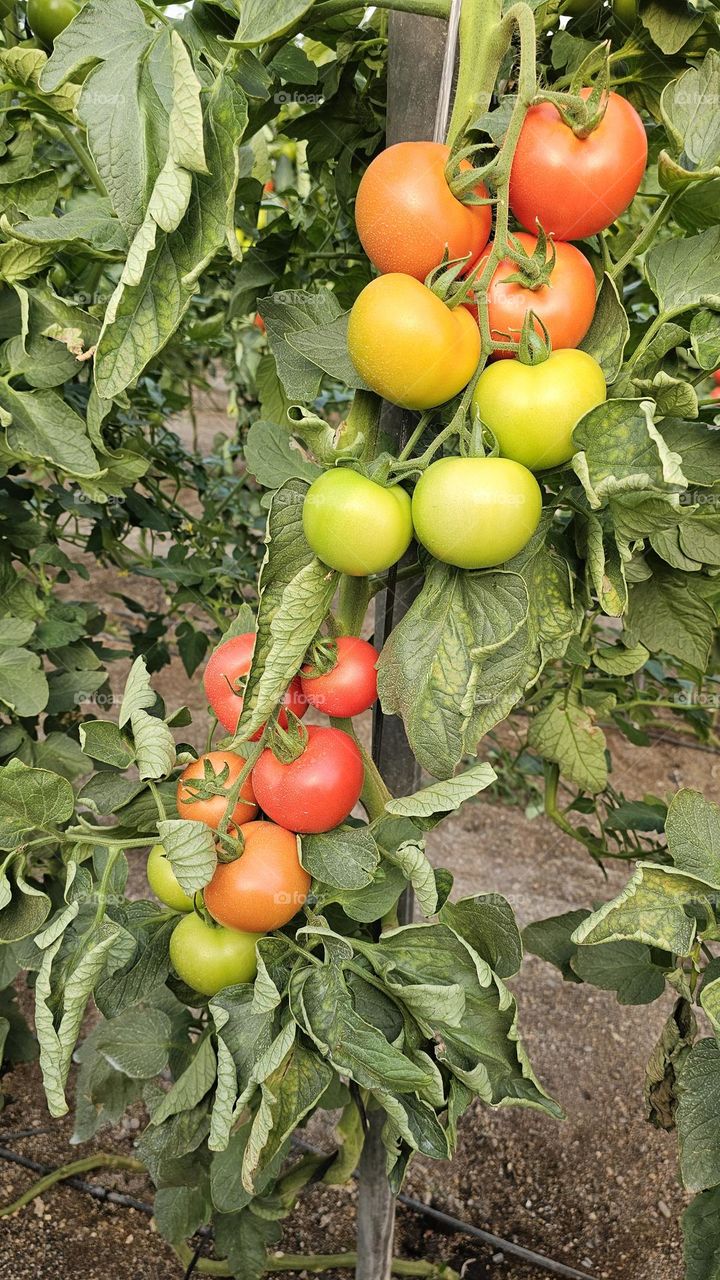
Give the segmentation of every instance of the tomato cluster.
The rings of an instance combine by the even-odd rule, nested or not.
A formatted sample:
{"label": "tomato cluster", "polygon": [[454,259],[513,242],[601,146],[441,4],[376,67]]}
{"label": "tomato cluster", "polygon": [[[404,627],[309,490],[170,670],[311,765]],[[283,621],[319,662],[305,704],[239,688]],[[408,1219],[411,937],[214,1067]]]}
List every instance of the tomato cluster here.
{"label": "tomato cluster", "polygon": [[[251,981],[256,971],[255,944],[259,937],[288,923],[307,900],[311,878],[300,862],[297,835],[326,832],[344,822],[360,798],[364,780],[363,758],[353,736],[337,727],[311,726],[304,730],[298,717],[310,706],[343,720],[370,708],[377,699],[376,651],[370,643],[353,636],[317,641],[286,694],[277,719],[280,759],[269,746],[263,750],[249,772],[245,755],[233,750],[208,751],[189,764],[178,778],[176,802],[178,817],[203,823],[217,833],[221,856],[212,877],[202,892],[204,915],[196,901],[184,892],[162,845],[153,846],[147,860],[147,878],[154,893],[166,906],[185,915],[171,934],[170,958],[178,977],[198,992],[210,996],[229,984]],[[256,641],[255,633],[243,633],[222,643],[207,663],[204,680],[209,703],[222,725],[234,733],[242,707],[243,686],[237,682],[247,675]],[[238,856],[227,862],[221,828],[239,843]]]}
{"label": "tomato cluster", "polygon": [[[428,411],[451,400],[475,378],[482,348],[474,285],[481,280],[492,352],[472,391],[474,417],[493,433],[500,457],[445,457],[424,467],[411,499],[401,484],[383,484],[353,466],[327,471],[310,486],[302,516],[307,541],[324,564],[352,577],[380,573],[399,560],[415,537],[436,559],[469,570],[498,566],[522,550],[538,526],[543,496],[532,472],[565,465],[573,455],[573,430],[582,416],[605,401],[607,391],[602,369],[592,356],[577,349],[590,329],[596,310],[596,279],[589,257],[571,242],[603,231],[626,209],[639,188],[648,156],[643,123],[631,104],[614,92],[599,97],[586,88],[562,108],[548,101],[532,106],[524,120],[510,171],[509,202],[521,230],[510,234],[502,257],[490,240],[492,219],[487,188],[477,183],[467,204],[453,192],[448,148],[438,143],[408,142],[388,147],[369,166],[359,186],[355,213],[360,241],[380,275],[361,291],[348,318],[348,351],[358,373],[370,390],[403,408]],[[467,160],[454,169],[462,193]]]}

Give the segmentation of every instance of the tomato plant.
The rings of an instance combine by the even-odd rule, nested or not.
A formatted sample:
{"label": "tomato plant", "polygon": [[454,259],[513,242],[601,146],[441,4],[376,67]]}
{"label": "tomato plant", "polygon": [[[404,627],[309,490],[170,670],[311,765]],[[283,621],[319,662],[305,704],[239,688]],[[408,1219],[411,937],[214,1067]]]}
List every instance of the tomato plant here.
{"label": "tomato plant", "polygon": [[[214,751],[201,755],[184,769],[177,783],[177,810],[180,817],[205,823],[210,827],[217,828],[225,817],[228,796],[244,768],[247,759],[237,753],[228,751]],[[252,820],[258,812],[251,777],[247,777],[242,783],[238,794],[235,798],[230,818],[236,826]]]}
{"label": "tomato plant", "polygon": [[[244,681],[250,668],[256,638],[254,633],[248,632],[227,639],[212,654],[205,668],[203,676],[205,692],[209,703],[220,723],[230,734],[235,732],[242,709]],[[295,716],[302,717],[307,709],[299,678],[294,678],[283,697],[283,705],[288,707]],[[280,722],[283,727],[287,727],[287,716],[281,711]],[[259,738],[261,729],[253,737]]]}
{"label": "tomato plant", "polygon": [[[534,231],[539,221],[545,231],[562,241],[583,239],[607,228],[625,211],[635,195],[644,176],[647,159],[647,139],[642,120],[632,105],[617,93],[611,93],[598,109],[603,116],[589,133],[579,122],[574,127],[562,117],[553,103],[547,102],[531,107],[525,118],[515,153],[510,181],[510,207],[520,223],[529,231]],[[587,103],[591,90],[582,89],[579,98]]]}
{"label": "tomato plant", "polygon": [[325,645],[301,669],[302,690],[308,703],[329,716],[345,718],[358,715],[372,707],[377,699],[377,678],[376,667],[378,652],[370,643],[355,636],[341,636]]}
{"label": "tomato plant", "polygon": [[[156,1184],[155,1221],[188,1272],[197,1226],[210,1226],[211,1269],[253,1280],[277,1264],[278,1222],[311,1180],[346,1181],[358,1165],[362,1249],[389,1219],[377,1200],[400,1189],[413,1153],[448,1160],[469,1106],[523,1104],[556,1118],[561,1110],[534,1074],[518,1031],[522,942],[510,904],[496,894],[457,898],[450,873],[428,859],[427,833],[488,787],[509,798],[520,785],[577,852],[637,865],[619,897],[527,927],[525,948],[561,958],[563,974],[649,1005],[669,990],[676,1001],[653,1058],[652,1118],[679,1133],[682,1180],[696,1195],[684,1218],[688,1280],[704,1280],[716,1254],[720,1168],[717,1157],[717,806],[691,791],[642,797],[610,767],[619,736],[639,747],[670,727],[717,750],[720,472],[713,374],[720,364],[717,186],[718,21],[713,6],[539,4],[464,3],[452,117],[444,131],[442,101],[429,170],[382,144],[399,133],[397,58],[408,68],[407,25],[341,0],[297,6],[140,5],[134,0],[89,0],[78,19],[46,37],[3,11],[0,185],[0,455],[0,938],[6,987],[0,996],[0,1044],[9,1063],[39,1052],[49,1110],[61,1116],[79,1034],[75,1139],[87,1142],[131,1104],[148,1116],[136,1153]],[[212,650],[206,681],[223,730],[160,698],[152,677],[169,662],[192,678]],[[328,1146],[321,1158],[292,1147],[292,1131],[324,1109]],[[298,681],[342,724],[301,726]],[[26,971],[37,1036],[24,1026],[8,986]],[[130,865],[146,852],[156,902],[138,902]],[[387,769],[387,743],[402,725],[412,767]],[[432,34],[425,36],[412,87],[430,84]],[[366,725],[349,723],[377,693],[373,758]],[[448,18],[446,0],[410,0],[424,17]],[[388,1241],[357,1268],[378,1280]],[[387,1178],[368,1195],[368,1166]],[[122,696],[112,670],[131,667]],[[453,1276],[424,1258],[423,1275]],[[386,205],[378,177],[395,175]]]}
{"label": "tomato plant", "polygon": [[478,380],[473,396],[473,406],[484,423],[492,429],[503,457],[509,458],[533,470],[557,466],[570,460],[574,453],[573,432],[580,418],[606,400],[606,385],[600,365],[586,352],[571,349],[552,352],[546,360],[538,364],[526,364],[518,360],[507,360],[487,366]]}
{"label": "tomato plant", "polygon": [[286,761],[278,758],[269,747],[264,750],[253,770],[253,783],[258,800],[265,814],[273,821],[294,831],[305,833],[318,833],[328,831],[344,822],[360,798],[364,777],[362,757],[354,740],[340,729],[310,726],[301,740],[301,751],[295,758]]}
{"label": "tomato plant", "polygon": [[206,923],[201,917],[193,913],[184,917],[175,927],[170,940],[169,955],[173,968],[181,980],[192,989],[206,996],[213,996],[227,986],[253,981],[256,971],[256,944],[259,935]]}
{"label": "tomato plant", "polygon": [[[386,148],[369,165],[359,185],[354,210],[359,237],[368,256],[380,272],[407,274],[422,282],[442,260],[444,252],[450,260],[466,259],[470,270],[488,241],[491,225],[491,212],[488,204],[464,204],[452,194],[445,172],[451,151],[444,144],[432,142],[404,142]],[[472,194],[481,199],[487,198],[489,192],[479,183]],[[466,160],[463,167],[467,171],[471,166]]]}
{"label": "tomato plant", "polygon": [[303,529],[308,543],[324,563],[346,574],[361,577],[387,569],[401,558],[410,544],[413,532],[410,495],[399,485],[384,487],[348,468],[339,468],[325,472],[310,486],[302,508]]}
{"label": "tomato plant", "polygon": [[452,310],[426,286],[409,274],[393,273],[379,277],[366,286],[352,307],[348,327],[348,350],[355,369],[372,390],[396,404],[412,409],[433,408],[451,399],[466,386],[477,366],[480,354],[480,340],[477,327],[469,311],[462,306]]}
{"label": "tomato plant", "polygon": [[445,458],[431,464],[418,483],[413,496],[413,519],[418,539],[439,561],[467,569],[490,568],[511,559],[525,547],[536,530],[541,517],[542,495],[537,483],[528,468],[506,458]]}
{"label": "tomato plant", "polygon": [[306,900],[310,886],[310,876],[301,866],[298,855],[297,837],[291,832],[270,822],[250,822],[241,827],[242,855],[231,862],[219,863],[204,892],[205,906],[217,922],[229,928],[261,933],[280,928],[295,916]]}

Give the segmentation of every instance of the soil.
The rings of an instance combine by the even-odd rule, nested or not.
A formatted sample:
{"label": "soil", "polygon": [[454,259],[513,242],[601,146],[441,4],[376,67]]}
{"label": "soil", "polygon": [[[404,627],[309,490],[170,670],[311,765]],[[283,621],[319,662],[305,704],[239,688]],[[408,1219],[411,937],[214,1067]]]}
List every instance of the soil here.
{"label": "soil", "polygon": [[[521,1011],[521,1031],[539,1077],[568,1112],[561,1124],[526,1109],[491,1110],[476,1105],[463,1120],[459,1153],[451,1165],[418,1159],[411,1167],[405,1190],[411,1196],[601,1280],[681,1280],[683,1271],[679,1218],[687,1198],[678,1183],[674,1135],[651,1128],[643,1119],[643,1068],[671,1006],[669,998],[639,1009],[620,1006],[611,993],[564,983],[556,970],[529,955],[515,984]],[[457,893],[501,892],[509,899],[521,923],[609,897],[627,879],[627,867],[612,865],[606,880],[582,849],[542,818],[529,821],[522,813],[484,798],[445,823],[429,844],[432,859],[454,872]],[[58,1184],[13,1217],[0,1220],[0,1277],[13,1280],[181,1280],[184,1269],[143,1212],[98,1201]],[[50,1121],[45,1107],[37,1064],[20,1066],[2,1078],[6,1104],[0,1115],[0,1144],[52,1168],[98,1150],[129,1154],[142,1119],[138,1111],[82,1148],[69,1146],[73,1117]],[[716,796],[720,788],[720,756],[664,742],[642,750],[619,740],[613,743],[616,785],[632,796],[669,793],[686,784]],[[402,1206],[398,1209],[396,1251],[400,1257],[445,1260],[470,1280],[538,1280],[543,1271],[514,1259],[508,1250],[437,1230]],[[311,1188],[285,1226],[284,1251],[338,1252],[353,1249],[356,1186],[341,1189]],[[204,701],[198,680],[189,681],[177,659],[155,679],[169,706],[187,704],[195,714],[199,742],[204,741]],[[104,1171],[85,1175],[90,1180],[151,1202],[153,1189],[141,1175]],[[35,1180],[36,1175],[0,1158],[0,1204],[8,1204]],[[150,607],[162,589],[153,582],[123,579],[122,590]],[[116,584],[113,572],[93,565],[92,596],[109,601]],[[147,892],[141,865],[131,879],[138,897]]]}

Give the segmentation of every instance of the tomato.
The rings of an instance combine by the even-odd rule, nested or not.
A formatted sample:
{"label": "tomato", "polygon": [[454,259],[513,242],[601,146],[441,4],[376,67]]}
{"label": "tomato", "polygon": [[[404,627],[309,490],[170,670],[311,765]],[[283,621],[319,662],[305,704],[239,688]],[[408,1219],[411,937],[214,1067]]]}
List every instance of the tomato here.
{"label": "tomato", "polygon": [[28,0],[27,7],[27,20],[33,35],[47,45],[52,45],[53,41],[69,24],[79,11],[81,6],[72,0]]}
{"label": "tomato", "polygon": [[486,568],[502,564],[520,552],[532,536],[540,520],[542,501],[540,488],[531,472],[519,463],[505,458],[452,458],[441,459],[431,464],[418,481],[413,498],[413,514],[418,539],[436,559],[466,569]]}
{"label": "tomato", "polygon": [[710,399],[716,400],[720,398],[720,385],[715,385],[712,389],[710,393]]}
{"label": "tomato", "polygon": [[[501,260],[491,278],[487,291],[488,313],[492,337],[497,341],[519,340],[526,311],[532,310],[546,326],[553,349],[576,347],[587,333],[594,315],[596,302],[595,276],[589,262],[575,246],[559,242],[555,247],[556,258],[549,282],[536,289],[527,288],[519,282],[506,283],[507,278],[518,273],[518,266],[510,259]],[[522,232],[516,234],[516,239],[528,255],[532,255],[537,244],[536,238]],[[540,325],[536,325],[537,332],[541,333]],[[490,245],[484,257],[491,251]],[[548,245],[548,260],[551,251]]]}
{"label": "tomato", "polygon": [[584,414],[606,400],[606,383],[600,366],[588,353],[577,350],[557,350],[542,363],[531,366],[516,360],[505,360],[488,366],[480,376],[473,397],[473,405],[479,416],[495,435],[502,455],[535,470],[559,465],[569,460],[575,451],[572,438],[574,427]]}
{"label": "tomato", "polygon": [[342,636],[333,642],[336,655],[335,665],[326,674],[312,675],[312,664],[305,664],[301,670],[302,691],[309,703],[329,716],[340,717],[350,717],[359,714],[373,706],[377,699],[377,677],[376,664],[379,653],[370,643],[354,636]]}
{"label": "tomato", "polygon": [[194,913],[184,917],[176,926],[171,936],[169,949],[172,966],[180,979],[190,987],[207,996],[212,996],[227,986],[251,982],[257,973],[255,946],[260,934],[240,931],[206,923],[198,914]]}
{"label": "tomato", "polygon": [[[535,231],[538,219],[546,232],[560,240],[583,239],[611,225],[627,208],[638,190],[647,163],[647,139],[641,118],[629,102],[616,93],[610,93],[605,114],[598,126],[586,138],[579,138],[563,120],[553,103],[542,103],[531,107],[525,118],[513,161],[510,183],[510,204],[515,217],[528,230]],[[585,89],[580,92],[587,99],[591,90]]]}
{"label": "tomato", "polygon": [[410,497],[402,487],[397,485],[386,488],[347,468],[341,467],[325,471],[309,488],[303,508],[303,528],[308,543],[320,560],[330,567],[352,576],[365,576],[385,570],[401,558],[409,546],[413,534]]}
{"label": "tomato", "polygon": [[715,385],[720,385],[720,368],[712,373],[712,380]]}
{"label": "tomato", "polygon": [[448,401],[466,386],[477,366],[480,355],[480,335],[473,316],[462,306],[451,309],[419,281],[407,274],[392,273],[376,278],[362,290],[351,310],[348,329],[348,350],[354,366],[367,386],[387,400],[410,409],[427,409]]}
{"label": "tomato", "polygon": [[146,871],[148,881],[153,894],[163,903],[176,911],[187,912],[193,910],[194,903],[193,898],[186,894],[178,882],[174,871],[162,845],[157,844],[152,847],[148,856]]}
{"label": "tomato", "polygon": [[264,321],[260,313],[256,311],[255,317],[253,322],[255,327],[263,334],[267,333],[266,332],[266,326]]}
{"label": "tomato", "polygon": [[[246,763],[245,759],[236,753],[225,751],[212,751],[201,756],[185,768],[178,781],[177,788],[177,811],[180,818],[202,821],[214,829],[218,828],[224,816],[227,803],[226,794]],[[257,813],[251,773],[245,780],[232,815],[232,823],[236,826],[253,819]],[[217,783],[226,769],[227,775],[222,784],[223,792],[206,799],[200,798],[196,787],[187,784],[192,781],[207,778],[212,782],[217,779]]]}
{"label": "tomato", "polygon": [[204,890],[205,905],[213,918],[221,924],[235,929],[265,932],[279,928],[291,920],[306,900],[312,879],[300,864],[296,835],[292,832],[271,822],[257,821],[243,825],[240,832],[244,838],[244,851],[240,857],[228,863],[219,863],[211,880]]}
{"label": "tomato", "polygon": [[[250,632],[233,637],[219,646],[211,656],[206,666],[203,679],[207,700],[222,726],[231,734],[236,731],[243,704],[243,694],[246,676],[249,671],[256,640],[255,633]],[[283,697],[283,705],[289,708],[297,717],[302,718],[307,710],[307,703],[302,691],[299,678],[295,677]],[[288,721],[285,713],[281,712],[279,719],[282,728],[287,728]],[[256,741],[262,734],[262,727],[251,737]]]}
{"label": "tomato", "polygon": [[361,796],[364,778],[363,761],[358,747],[349,735],[337,728],[311,726],[307,728],[308,740],[304,751],[294,762],[285,764],[278,760],[269,748],[263,751],[253,771],[253,782],[260,807],[272,821],[295,832],[316,833],[331,830],[346,819]]}
{"label": "tomato", "polygon": [[612,8],[614,21],[622,27],[632,28],[636,24],[638,13],[638,5],[637,0],[612,0]]}
{"label": "tomato", "polygon": [[[468,271],[488,241],[491,225],[490,205],[465,205],[453,195],[444,175],[450,148],[440,142],[412,141],[398,143],[381,152],[369,165],[359,185],[355,207],[355,216],[358,233],[365,252],[381,273],[406,273],[421,281],[442,261],[446,247],[451,260],[469,257]],[[481,183],[474,190],[482,197],[488,196],[486,187]],[[460,167],[469,170],[471,166],[466,160]]]}

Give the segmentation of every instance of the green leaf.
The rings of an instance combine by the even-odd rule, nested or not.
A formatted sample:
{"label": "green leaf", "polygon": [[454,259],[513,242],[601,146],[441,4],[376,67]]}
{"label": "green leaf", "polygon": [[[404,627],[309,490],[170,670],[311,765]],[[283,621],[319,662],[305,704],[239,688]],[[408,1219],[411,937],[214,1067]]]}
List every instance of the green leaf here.
{"label": "green leaf", "polygon": [[403,842],[397,848],[383,851],[386,860],[401,870],[405,879],[412,885],[419,908],[424,916],[434,916],[438,906],[438,891],[434,869],[425,852],[424,842],[418,839]]}
{"label": "green leaf", "polygon": [[653,653],[664,652],[703,671],[706,666],[712,642],[716,620],[714,610],[683,573],[658,569],[645,581],[634,584],[630,592],[627,627],[634,637]]}
{"label": "green leaf", "polygon": [[159,837],[178,882],[185,893],[191,895],[206,885],[212,877],[217,864],[217,857],[213,830],[203,822],[183,819],[168,819],[158,821]]}
{"label": "green leaf", "polygon": [[318,835],[305,835],[300,838],[302,864],[312,877],[322,884],[337,888],[358,889],[372,882],[373,874],[379,863],[379,853],[373,836],[367,827],[337,827],[333,831]]}
{"label": "green leaf", "polygon": [[[667,55],[675,54],[682,48],[703,23],[703,14],[692,13],[685,5],[672,4],[667,0],[650,0],[643,8],[641,15],[641,22],[661,52]],[[681,83],[684,77],[680,77],[680,81],[670,82],[676,84]],[[695,112],[698,107],[698,101],[694,100]]]}
{"label": "green leaf", "polygon": [[339,316],[341,309],[333,293],[326,289],[312,295],[292,290],[288,290],[259,300],[259,311],[266,324],[269,343],[277,364],[277,370],[286,395],[292,401],[311,402],[318,394],[322,380],[322,370],[290,343],[290,336],[330,324]]}
{"label": "green leaf", "polygon": [[486,696],[481,685],[481,663],[518,634],[528,615],[528,590],[520,574],[497,571],[470,574],[432,560],[422,590],[385,643],[378,665],[378,686],[384,713],[401,715],[414,754],[423,767],[437,777],[449,777],[465,754],[475,752],[477,743],[472,719]]}
{"label": "green leaf", "polygon": [[31,461],[46,464],[68,474],[84,478],[99,475],[98,461],[88,437],[85,421],[53,390],[16,391],[0,377],[0,408],[10,415],[10,423],[6,427],[7,448],[26,465]]}
{"label": "green leaf", "polygon": [[686,310],[704,305],[715,308],[720,306],[720,227],[716,226],[700,235],[683,238],[674,237],[664,241],[650,250],[645,259],[645,272],[649,285],[658,298],[661,311],[669,316],[679,314]]}
{"label": "green leaf", "polygon": [[289,480],[273,497],[268,517],[268,547],[259,578],[260,601],[257,622],[257,639],[246,687],[238,734],[248,738],[261,727],[280,702],[289,683],[299,669],[306,652],[327,614],[337,585],[338,574],[323,565],[312,553],[305,539],[302,524],[302,510],[307,487],[303,481]]}
{"label": "green leaf", "polygon": [[616,286],[609,275],[605,274],[599,291],[594,316],[589,330],[580,344],[580,349],[591,355],[601,366],[606,381],[609,385],[616,380],[622,366],[625,348],[630,332],[627,315],[619,297]]}
{"label": "green leaf", "polygon": [[127,679],[118,719],[120,729],[129,721],[135,712],[153,707],[156,701],[156,694],[152,690],[144,658],[140,656],[134,661]]}
{"label": "green leaf", "polygon": [[282,1063],[262,1082],[260,1107],[255,1114],[244,1155],[242,1174],[243,1186],[250,1192],[255,1191],[257,1176],[278,1156],[303,1120],[317,1105],[333,1079],[333,1070],[317,1054],[296,1041]]}
{"label": "green leaf", "polygon": [[210,1214],[210,1205],[207,1197],[203,1195],[203,1187],[197,1183],[190,1185],[162,1187],[156,1191],[154,1201],[154,1218],[161,1235],[172,1244],[183,1244],[194,1235],[197,1229],[206,1223]]}
{"label": "green leaf", "polygon": [[129,1008],[118,1016],[109,1020],[100,1028],[95,1037],[95,1045],[97,1050],[113,1069],[133,1079],[149,1079],[163,1072],[168,1063],[172,1040],[172,1025],[166,1014],[157,1008]]}
{"label": "green leaf", "polygon": [[159,1125],[172,1115],[189,1110],[198,1104],[212,1088],[216,1078],[216,1055],[209,1037],[200,1041],[189,1064],[172,1086],[152,1115],[152,1125]]}
{"label": "green leaf", "polygon": [[717,1280],[720,1276],[720,1187],[716,1187],[696,1196],[682,1215],[682,1225],[684,1241],[684,1257],[686,1272],[686,1280]]}
{"label": "green leaf", "polygon": [[167,777],[174,767],[176,756],[175,744],[171,731],[163,720],[150,715],[143,709],[133,711],[130,722],[134,740],[139,777],[143,780],[151,779],[159,780]]}
{"label": "green leaf", "polygon": [[83,246],[93,250],[93,256],[113,255],[127,252],[128,244],[127,237],[118,219],[114,217],[109,201],[101,197],[91,198],[86,197],[78,208],[69,210],[60,216],[50,216],[36,217],[29,221],[16,223],[12,229],[13,236],[22,242],[57,247],[69,244]]}
{"label": "green leaf", "polygon": [[573,940],[574,931],[591,915],[589,911],[583,909],[568,912],[531,923],[523,929],[522,937],[525,949],[557,967],[566,981],[575,982],[579,980],[571,963],[577,952],[577,945]]}
{"label": "green leaf", "polygon": [[701,991],[700,1002],[710,1022],[716,1037],[720,1040],[720,977],[709,982],[705,981]]}
{"label": "green leaf", "polygon": [[[693,353],[702,369],[710,371],[715,369],[720,361],[720,318],[716,312],[707,310],[701,310],[693,314],[690,326],[691,345]],[[706,483],[713,477],[705,473],[699,482]]]}
{"label": "green leaf", "polygon": [[339,971],[333,967],[325,966],[304,970],[294,978],[291,990],[291,1004],[296,1020],[341,1075],[348,1075],[363,1088],[412,1090],[422,1088],[430,1079],[428,1072],[413,1063],[378,1031],[355,1012],[348,990]]}
{"label": "green leaf", "polygon": [[671,867],[663,867],[640,861],[630,881],[616,898],[602,906],[579,925],[571,938],[576,944],[631,940],[685,956],[689,955],[695,943],[698,926],[696,918],[690,911],[691,907],[704,914],[709,921],[713,919],[712,901],[714,896],[713,888]]}
{"label": "green leaf", "polygon": [[132,746],[122,734],[118,725],[109,721],[97,720],[83,722],[79,728],[81,746],[85,754],[93,759],[120,769],[125,769],[134,761],[135,755]]}
{"label": "green leaf", "polygon": [[573,437],[577,451],[570,463],[584,487],[591,508],[598,509],[605,506],[610,498],[635,491],[654,491],[669,495],[681,492],[688,485],[681,468],[683,459],[671,451],[653,422],[651,402],[635,400],[611,400],[586,414],[576,428]]}
{"label": "green leaf", "polygon": [[611,675],[627,676],[633,674],[642,669],[650,655],[646,647],[640,644],[627,647],[619,644],[613,646],[599,645],[597,650],[593,657],[593,663],[602,671]]}
{"label": "green leaf", "polygon": [[347,338],[349,311],[322,325],[307,329],[292,331],[287,334],[286,340],[293,349],[336,381],[340,382],[353,389],[370,390],[358,373],[348,353]]}
{"label": "green leaf", "polygon": [[74,813],[74,797],[72,788],[67,780],[48,770],[29,768],[17,762],[0,767],[0,849],[13,849],[24,843],[34,831],[38,831],[52,835],[60,824],[67,822]]}
{"label": "green leaf", "polygon": [[241,15],[239,25],[232,44],[243,46],[251,46],[263,44],[288,31],[312,6],[312,0],[244,0],[239,9]]}
{"label": "green leaf", "polygon": [[446,902],[440,912],[440,920],[467,941],[474,951],[502,978],[513,977],[519,970],[522,962],[523,950],[522,942],[513,911],[506,899],[496,893],[463,898],[455,902]]}
{"label": "green leaf", "polygon": [[24,648],[5,648],[0,653],[0,701],[21,717],[38,716],[48,704],[49,690],[47,679],[42,669],[42,661],[40,655]]}
{"label": "green leaf", "polygon": [[464,801],[476,795],[497,780],[497,775],[490,764],[484,763],[471,767],[462,773],[441,782],[434,783],[410,796],[393,799],[387,802],[385,808],[387,812],[397,816],[427,818],[443,815],[457,810]]}
{"label": "green leaf", "polygon": [[665,826],[669,851],[675,865],[679,870],[720,888],[720,807],[713,802],[705,799],[700,792],[684,787],[674,795],[669,806]]}
{"label": "green leaf", "polygon": [[278,489],[290,479],[299,479],[310,483],[322,473],[322,468],[306,459],[292,439],[287,428],[271,422],[261,420],[253,423],[248,433],[245,446],[245,457],[249,471],[263,487],[273,490]]}
{"label": "green leaf", "polygon": [[715,1039],[704,1039],[696,1043],[685,1060],[679,1079],[679,1100],[677,1116],[680,1168],[684,1186],[691,1191],[701,1191],[720,1185],[720,1046]]}
{"label": "green leaf", "polygon": [[607,781],[606,742],[604,733],[596,723],[592,708],[583,706],[567,694],[560,693],[554,696],[545,708],[533,717],[528,734],[528,745],[544,758],[557,764],[563,776],[582,789],[594,794],[604,789]]}
{"label": "green leaf", "polygon": [[665,989],[665,976],[663,970],[653,963],[649,948],[641,943],[629,941],[625,942],[611,942],[595,946],[578,948],[571,962],[573,968],[581,980],[604,990],[616,991],[619,1004],[637,1005],[650,1003],[660,997]]}

